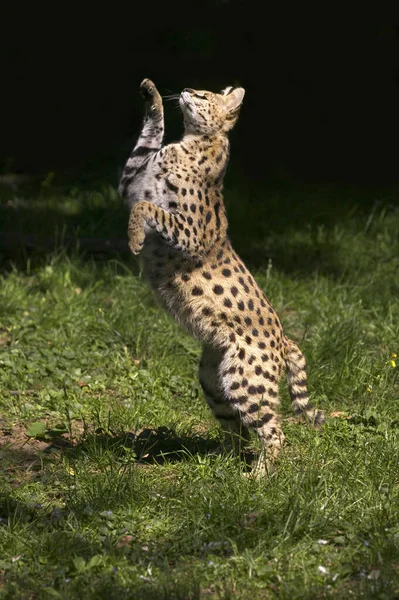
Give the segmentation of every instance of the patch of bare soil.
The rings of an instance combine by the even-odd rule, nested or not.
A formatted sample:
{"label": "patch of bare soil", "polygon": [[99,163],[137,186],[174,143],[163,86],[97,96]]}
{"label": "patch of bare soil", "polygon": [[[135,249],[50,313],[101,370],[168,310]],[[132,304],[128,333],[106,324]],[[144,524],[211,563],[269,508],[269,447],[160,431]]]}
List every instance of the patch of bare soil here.
{"label": "patch of bare soil", "polygon": [[[43,439],[38,439],[27,436],[26,431],[26,427],[21,424],[7,425],[0,418],[0,468],[7,480],[13,487],[17,487],[28,482],[43,469],[43,462],[54,450],[71,447],[75,444],[68,434],[49,440]],[[74,435],[83,432],[83,424],[79,423],[74,423]]]}

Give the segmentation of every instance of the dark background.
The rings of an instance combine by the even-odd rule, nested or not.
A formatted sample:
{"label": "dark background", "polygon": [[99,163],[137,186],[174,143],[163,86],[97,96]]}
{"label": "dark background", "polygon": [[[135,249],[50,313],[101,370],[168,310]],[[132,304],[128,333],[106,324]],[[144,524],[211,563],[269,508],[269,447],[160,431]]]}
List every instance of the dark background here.
{"label": "dark background", "polygon": [[[9,170],[26,173],[62,172],[79,169],[115,172],[126,157],[140,126],[142,106],[137,87],[144,77],[152,77],[162,94],[179,93],[183,87],[209,88],[216,91],[228,85],[243,85],[247,93],[238,125],[232,134],[232,169],[241,169],[248,177],[259,178],[276,173],[312,181],[367,183],[389,183],[398,181],[399,31],[396,11],[364,7],[352,13],[325,5],[305,13],[302,7],[283,6],[273,12],[267,4],[234,0],[191,3],[132,3],[127,13],[124,5],[96,6],[86,12],[61,4],[38,13],[38,7],[15,6],[14,13],[4,19],[1,39],[3,116],[0,140],[0,165],[3,172]],[[178,138],[182,131],[179,111],[172,101],[166,105],[167,137],[169,141]]]}

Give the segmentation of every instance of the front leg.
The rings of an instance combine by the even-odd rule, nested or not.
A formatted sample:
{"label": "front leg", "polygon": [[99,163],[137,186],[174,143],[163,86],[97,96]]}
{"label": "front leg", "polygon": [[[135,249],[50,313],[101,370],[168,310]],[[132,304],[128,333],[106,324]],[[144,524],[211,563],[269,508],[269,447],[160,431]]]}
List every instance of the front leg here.
{"label": "front leg", "polygon": [[199,257],[203,248],[199,241],[191,239],[191,234],[187,227],[185,215],[174,214],[170,213],[151,203],[146,201],[141,201],[134,205],[131,211],[128,228],[129,246],[133,254],[139,254],[144,245],[146,233],[146,229],[150,227],[160,234],[165,241],[174,249],[182,252],[191,257]]}
{"label": "front leg", "polygon": [[140,86],[140,92],[145,101],[145,116],[142,130],[135,146],[124,168],[119,186],[119,192],[122,197],[126,197],[128,187],[132,182],[135,176],[140,169],[147,161],[152,154],[161,148],[164,134],[164,119],[162,98],[153,82],[148,79],[144,79]]}

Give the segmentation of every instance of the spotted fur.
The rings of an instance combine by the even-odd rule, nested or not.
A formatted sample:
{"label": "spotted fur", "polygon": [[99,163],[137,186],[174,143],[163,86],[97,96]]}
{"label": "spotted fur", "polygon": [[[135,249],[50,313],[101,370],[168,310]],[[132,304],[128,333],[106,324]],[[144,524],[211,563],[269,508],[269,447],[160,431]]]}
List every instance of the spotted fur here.
{"label": "spotted fur", "polygon": [[[215,416],[236,445],[248,442],[250,429],[257,433],[269,457],[276,455],[284,439],[277,410],[279,401],[279,381],[286,368],[293,409],[298,414],[303,414],[316,425],[324,421],[323,413],[313,409],[309,402],[304,356],[296,345],[285,336],[278,316],[242,261],[234,251],[227,236],[227,223],[222,194],[223,179],[229,156],[228,131],[235,125],[245,92],[242,88],[227,88],[219,94],[189,89],[183,90],[179,100],[184,119],[185,130],[182,140],[162,147],[164,128],[162,99],[153,83],[147,79],[141,83],[141,92],[145,99],[145,117],[143,129],[123,172],[119,188],[120,194],[130,203],[131,209],[128,232],[130,248],[134,254],[142,253],[145,272],[156,294],[164,306],[184,328],[204,344],[200,363],[199,378],[206,399]],[[263,452],[257,464],[259,470],[265,467]]]}

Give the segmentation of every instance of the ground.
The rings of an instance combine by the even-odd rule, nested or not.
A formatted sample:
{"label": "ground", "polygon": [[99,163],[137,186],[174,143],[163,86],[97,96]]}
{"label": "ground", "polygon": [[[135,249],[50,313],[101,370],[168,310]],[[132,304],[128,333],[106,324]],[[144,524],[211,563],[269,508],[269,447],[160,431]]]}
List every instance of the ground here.
{"label": "ground", "polygon": [[276,308],[287,334],[299,344],[308,358],[311,401],[326,411],[327,424],[318,431],[292,418],[286,386],[282,386],[283,428],[288,440],[273,472],[259,481],[242,475],[246,468],[234,456],[213,454],[221,435],[204,402],[196,376],[201,348],[158,308],[140,274],[140,262],[129,254],[126,241],[127,213],[111,184],[65,183],[51,177],[0,189],[0,252],[3,259],[0,286],[0,598],[241,598],[399,598],[399,420],[398,416],[399,228],[398,191],[393,189],[299,185],[279,182],[267,186],[239,181],[226,187],[231,239]]}

